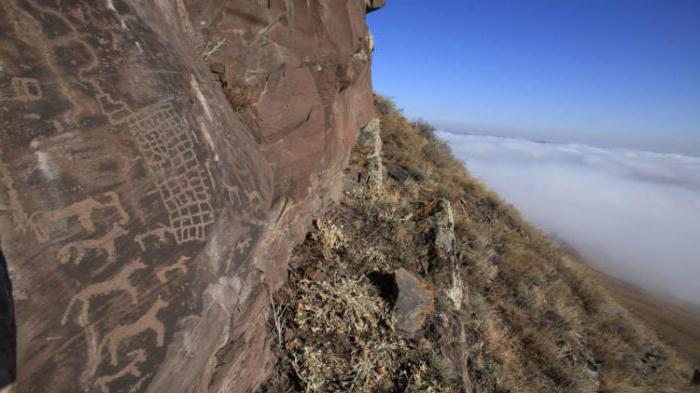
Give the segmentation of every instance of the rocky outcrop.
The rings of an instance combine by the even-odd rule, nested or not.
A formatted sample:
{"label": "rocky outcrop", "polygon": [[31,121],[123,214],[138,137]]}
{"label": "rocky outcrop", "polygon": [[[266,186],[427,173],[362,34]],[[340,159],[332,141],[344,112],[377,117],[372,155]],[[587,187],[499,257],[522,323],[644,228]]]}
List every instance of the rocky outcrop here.
{"label": "rocky outcrop", "polygon": [[450,202],[445,199],[438,199],[433,215],[434,225],[434,246],[438,257],[442,259],[448,259],[453,253],[455,247],[454,218]]}
{"label": "rocky outcrop", "polygon": [[431,217],[433,226],[432,235],[434,257],[432,264],[433,274],[437,275],[440,282],[444,284],[443,292],[445,296],[457,310],[461,309],[465,296],[464,282],[457,266],[457,260],[455,255],[456,241],[454,229],[454,218],[452,209],[449,201],[441,198],[436,201]]}
{"label": "rocky outcrop", "polygon": [[465,330],[462,322],[456,314],[441,312],[433,316],[427,336],[433,341],[445,367],[452,377],[460,381],[461,388],[462,393],[472,393],[473,389],[471,380],[469,376],[468,357],[469,352],[467,344]]}
{"label": "rocky outcrop", "polygon": [[69,1],[54,3],[4,0],[0,2],[0,147],[0,236],[12,283],[17,331],[17,392],[44,392],[49,386],[72,392],[249,392],[262,380],[271,362],[265,324],[270,295],[284,280],[290,247],[301,238],[312,212],[328,204],[338,192],[337,178],[348,159],[356,132],[373,117],[370,77],[370,52],[364,2],[288,0],[278,1],[165,0],[156,2],[107,0],[102,4]]}
{"label": "rocky outcrop", "polygon": [[360,156],[358,160],[358,165],[361,169],[357,175],[359,181],[369,191],[370,195],[376,198],[382,194],[383,182],[382,147],[382,143],[380,133],[380,124],[379,119],[372,119],[360,132],[357,143],[357,151]]}

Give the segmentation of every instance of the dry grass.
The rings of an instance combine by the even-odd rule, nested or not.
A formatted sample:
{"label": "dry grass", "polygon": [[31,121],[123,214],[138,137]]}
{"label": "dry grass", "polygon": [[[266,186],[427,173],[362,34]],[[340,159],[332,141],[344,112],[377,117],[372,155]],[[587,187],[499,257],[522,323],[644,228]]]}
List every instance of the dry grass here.
{"label": "dry grass", "polygon": [[372,288],[367,279],[363,277],[357,279],[342,277],[335,281],[313,281],[306,279],[301,279],[298,283],[298,290],[294,292],[291,302],[296,304],[294,320],[297,329],[309,330],[314,334],[319,334],[331,336],[340,336],[345,335],[360,336],[368,334],[380,324],[390,325],[387,322],[388,314],[386,305],[376,293],[372,293]]}
{"label": "dry grass", "polygon": [[651,326],[660,334],[662,338],[676,349],[684,356],[700,367],[700,310],[693,306],[679,301],[674,301],[670,299],[662,300],[631,285],[607,276],[602,273],[597,272],[608,291],[635,316]]}
{"label": "dry grass", "polygon": [[262,391],[450,392],[462,389],[452,370],[439,350],[430,326],[419,337],[401,337],[392,330],[391,302],[372,278],[400,267],[419,273],[442,294],[450,293],[444,278],[434,273],[430,237],[434,201],[443,197],[451,202],[455,218],[456,260],[468,300],[458,312],[447,298],[438,299],[436,313],[459,316],[467,341],[452,349],[469,354],[468,372],[474,392],[693,392],[689,383],[693,368],[650,330],[611,298],[598,281],[597,275],[520,218],[516,211],[471,177],[425,124],[408,122],[393,103],[379,96],[375,99],[382,127],[383,157],[386,173],[381,198],[367,195],[366,190],[356,187],[350,175],[345,196],[328,218],[319,220],[305,242],[296,249],[289,284],[276,295],[278,305],[294,310],[286,315],[277,372]]}

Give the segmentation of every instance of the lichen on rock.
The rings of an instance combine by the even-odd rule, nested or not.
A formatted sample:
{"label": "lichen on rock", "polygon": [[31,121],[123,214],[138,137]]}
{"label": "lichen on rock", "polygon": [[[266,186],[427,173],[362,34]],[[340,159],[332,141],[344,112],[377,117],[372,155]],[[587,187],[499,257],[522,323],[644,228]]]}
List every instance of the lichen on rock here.
{"label": "lichen on rock", "polygon": [[434,225],[435,225],[434,234],[434,239],[436,252],[439,258],[447,259],[453,254],[455,247],[454,218],[450,202],[442,197],[437,202],[433,215]]}
{"label": "lichen on rock", "polygon": [[367,187],[370,194],[375,198],[381,197],[382,191],[384,171],[382,161],[382,156],[381,125],[379,119],[375,118],[360,130],[357,143],[357,150],[361,156],[362,164],[363,169],[359,175],[359,182]]}

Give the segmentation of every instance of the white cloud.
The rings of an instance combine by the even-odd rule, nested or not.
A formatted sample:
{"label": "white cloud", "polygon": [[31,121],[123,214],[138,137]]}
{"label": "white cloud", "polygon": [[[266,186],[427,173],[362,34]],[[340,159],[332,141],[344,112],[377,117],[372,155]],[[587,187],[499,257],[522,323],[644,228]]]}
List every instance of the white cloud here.
{"label": "white cloud", "polygon": [[588,256],[592,264],[611,274],[654,290],[700,304],[700,158],[688,156],[617,149],[604,149],[578,144],[541,143],[519,139],[438,132],[439,137],[449,144],[456,156],[463,160],[469,170],[522,212],[528,220],[548,232],[552,232]]}

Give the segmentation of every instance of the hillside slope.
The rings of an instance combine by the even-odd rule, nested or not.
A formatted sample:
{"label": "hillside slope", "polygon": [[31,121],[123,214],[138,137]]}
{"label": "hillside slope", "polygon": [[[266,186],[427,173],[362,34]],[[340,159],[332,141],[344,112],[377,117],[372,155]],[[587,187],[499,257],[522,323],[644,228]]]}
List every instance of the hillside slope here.
{"label": "hillside slope", "polygon": [[[276,341],[273,348],[279,359],[275,373],[261,390],[265,392],[313,391],[508,392],[675,392],[698,391],[690,384],[693,368],[606,294],[593,273],[520,218],[517,212],[472,178],[443,143],[434,139],[430,125],[409,123],[389,100],[377,96],[381,142],[374,137],[376,130],[364,129],[346,174],[346,191],[340,204],[316,222],[315,228],[294,252],[288,284],[275,295],[267,322]],[[418,294],[421,287],[434,296],[434,304],[413,303],[414,324],[406,327],[405,296]],[[409,271],[422,285],[408,289],[403,278]]]}

